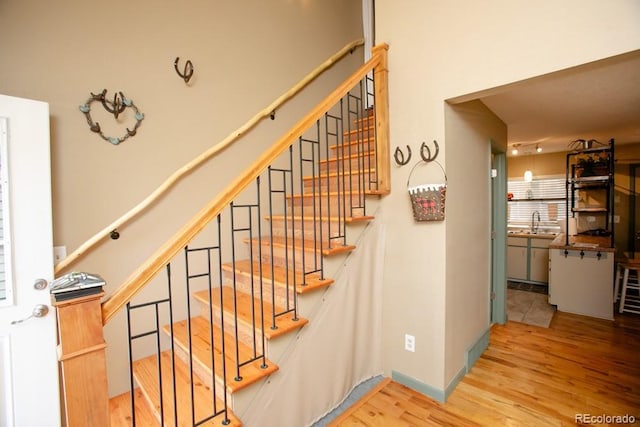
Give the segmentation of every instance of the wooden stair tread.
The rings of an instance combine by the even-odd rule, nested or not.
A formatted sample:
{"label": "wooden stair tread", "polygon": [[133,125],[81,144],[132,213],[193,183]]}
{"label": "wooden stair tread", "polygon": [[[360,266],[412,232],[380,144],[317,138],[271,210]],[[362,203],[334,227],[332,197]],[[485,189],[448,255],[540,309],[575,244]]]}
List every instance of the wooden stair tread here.
{"label": "wooden stair tread", "polygon": [[365,169],[356,169],[345,171],[330,171],[329,173],[323,172],[317,175],[313,176],[305,176],[301,179],[304,181],[313,180],[317,180],[331,178],[353,175],[371,174],[375,173],[375,168],[369,168]]}
{"label": "wooden stair tread", "polygon": [[368,195],[383,195],[387,193],[378,190],[370,189],[366,189],[359,192],[360,191],[355,190],[345,191],[339,193],[335,191],[321,191],[314,193],[299,193],[285,196],[288,199],[306,198],[315,197],[336,197],[343,196],[347,197],[350,193],[352,197],[359,194]]}
{"label": "wooden stair tread", "polygon": [[[348,223],[352,222],[365,221],[370,221],[374,219],[374,216],[367,215],[346,217],[330,216],[315,217],[310,215],[301,216],[299,215],[290,216],[290,215],[273,215],[270,217],[264,217],[268,220],[275,219],[282,220],[287,219],[297,221],[303,221],[301,220],[310,221],[321,221],[325,222],[329,221],[334,222],[344,221]],[[309,207],[308,210],[312,212],[313,207]]]}
{"label": "wooden stair tread", "polygon": [[[234,302],[237,307],[237,320],[249,326],[254,325],[252,320],[255,314],[255,322],[258,333],[262,332],[262,320],[260,306],[260,300],[240,291],[236,291],[234,296],[234,290],[228,286],[222,286],[222,298],[225,312],[230,313],[234,313]],[[262,306],[265,314],[264,327],[264,334],[267,339],[273,339],[292,331],[299,329],[309,322],[306,318],[299,317],[294,321],[293,313],[289,312],[283,315],[277,316],[275,321],[276,329],[271,328],[272,321],[271,314],[275,312],[277,313],[285,311],[277,306],[274,312],[273,306],[267,301],[263,301]],[[209,292],[206,290],[194,293],[194,297],[205,304],[209,304]],[[220,308],[220,292],[214,292],[212,296],[212,302],[215,308]]]}
{"label": "wooden stair tread", "polygon": [[[126,392],[109,399],[110,417],[110,427],[130,427],[133,423],[131,412],[131,392]],[[136,425],[145,426],[150,426],[157,425],[158,421],[155,416],[140,389],[141,388],[134,388],[135,403]]]}
{"label": "wooden stair tread", "polygon": [[[198,422],[224,407],[223,401],[218,398],[213,399],[213,390],[208,387],[194,375],[193,388],[191,385],[189,370],[186,364],[176,356],[173,361],[175,365],[175,397],[178,425],[192,425],[191,414],[191,390],[193,389],[195,418]],[[134,377],[140,386],[142,392],[151,406],[157,420],[160,420],[160,388],[158,380],[158,366],[156,354],[133,362]],[[174,426],[174,399],[172,373],[172,358],[169,351],[160,352],[162,379],[164,422],[166,426]],[[201,425],[212,426],[224,426],[225,414],[220,414]],[[232,426],[241,426],[240,421],[228,409],[227,414]],[[225,394],[222,390],[217,393]],[[215,399],[215,409],[213,403]]]}
{"label": "wooden stair tread", "polygon": [[[373,146],[375,142],[375,135],[372,133],[368,134],[364,137],[353,139],[346,140],[340,143],[336,144],[329,145],[329,150],[337,150],[349,146],[368,144]],[[351,131],[350,135],[356,134],[356,131]],[[346,132],[344,136],[347,136]]]}
{"label": "wooden stair tread", "polygon": [[[372,122],[371,117],[364,117],[355,121],[358,126],[348,130],[344,130],[343,133],[344,136],[350,135],[358,133],[366,133],[371,132],[373,135],[373,131],[375,128],[375,124]],[[368,121],[367,126],[360,126],[359,124],[363,123],[364,121]]]}
{"label": "wooden stair tread", "polygon": [[[234,380],[237,374],[235,357],[236,353],[235,339],[231,334],[225,333],[225,365],[227,384],[227,389],[231,392],[236,392],[262,379],[279,369],[277,365],[267,360],[263,363],[267,366],[262,368],[263,360],[259,359],[242,366],[240,370],[241,381]],[[207,372],[212,373],[212,367],[210,337],[210,324],[204,317],[192,317],[191,322],[191,346],[194,362],[200,364]],[[214,352],[215,375],[222,383],[222,330],[213,324]],[[188,351],[188,330],[187,319],[173,324],[173,334],[175,342],[186,352]],[[241,362],[253,359],[253,351],[246,345],[239,341],[238,346],[238,354]],[[170,336],[170,325],[166,325],[163,329]]]}
{"label": "wooden stair tread", "polygon": [[[272,245],[276,247],[289,248],[294,248],[297,250],[314,251],[319,248],[322,254],[323,255],[328,256],[340,253],[348,252],[354,250],[356,246],[350,245],[337,244],[335,241],[330,242],[325,239],[322,243],[323,247],[318,247],[319,242],[315,242],[308,240],[297,238],[287,238],[280,236],[270,236],[259,239],[255,238],[251,240],[256,242],[259,241],[263,244]],[[244,239],[245,242],[249,242],[250,239]]]}
{"label": "wooden stair tread", "polygon": [[236,273],[248,276],[260,276],[261,267],[262,269],[262,275],[267,281],[272,281],[272,267],[273,269],[273,281],[277,287],[286,288],[287,277],[293,278],[296,285],[296,291],[300,294],[329,286],[335,281],[332,279],[322,279],[318,273],[308,274],[304,280],[302,273],[298,271],[287,270],[286,268],[278,266],[272,266],[268,263],[261,263],[256,261],[252,262],[249,260],[241,260],[234,263],[229,263],[223,264],[222,269],[228,271],[232,271],[235,269]]}
{"label": "wooden stair tread", "polygon": [[318,163],[320,164],[333,163],[341,160],[346,161],[357,159],[361,157],[375,156],[375,150],[368,150],[364,152],[351,153],[340,157],[337,156],[319,160]]}

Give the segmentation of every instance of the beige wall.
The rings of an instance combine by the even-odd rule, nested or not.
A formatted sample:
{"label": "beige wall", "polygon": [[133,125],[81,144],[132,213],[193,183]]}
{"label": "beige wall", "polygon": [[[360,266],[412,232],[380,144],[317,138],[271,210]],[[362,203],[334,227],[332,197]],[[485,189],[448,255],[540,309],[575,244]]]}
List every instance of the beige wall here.
{"label": "beige wall", "polygon": [[[0,71],[0,93],[42,100],[51,104],[54,244],[72,250],[140,202],[177,169],[234,131],[346,44],[362,37],[361,0],[302,1],[276,0],[163,2],[115,0],[106,2],[0,0],[0,53],[4,61]],[[122,229],[120,240],[105,240],[95,252],[79,261],[72,269],[100,273],[107,281],[107,294],[113,291],[132,271],[210,199],[323,96],[362,62],[363,52],[361,48],[315,82],[303,95],[279,110],[275,121],[268,120],[250,132],[240,143],[192,173],[155,206],[151,214],[144,213]],[[136,135],[115,147],[91,132],[78,106],[106,87],[109,96],[120,90],[146,115]],[[109,370],[116,370],[126,364],[126,346],[114,344],[123,329],[123,315],[117,316],[105,329],[109,343]],[[119,136],[134,122],[122,121],[118,126],[93,103],[94,117],[110,136]],[[193,62],[195,73],[188,86],[175,73],[173,63],[179,55],[181,67],[188,58]],[[110,383],[112,393],[120,391],[125,384]]]}
{"label": "beige wall", "polygon": [[[438,140],[441,145],[440,161],[446,162],[449,180],[461,179],[453,174],[470,174],[457,164],[463,160],[459,150],[445,132],[445,100],[455,98],[634,50],[640,48],[640,3],[633,0],[610,2],[576,0],[523,2],[500,0],[481,2],[470,0],[447,2],[428,0],[377,0],[376,5],[376,39],[389,43],[391,147],[410,145],[416,150],[422,141]],[[460,269],[478,273],[475,279],[487,287],[487,257],[451,257],[452,251],[474,254],[489,250],[487,242],[458,233],[451,237],[452,230],[479,228],[487,232],[487,213],[466,206],[464,214],[449,210],[444,224],[415,224],[411,217],[405,185],[408,172],[406,168],[392,168],[392,194],[383,201],[382,211],[388,224],[385,287],[384,326],[384,360],[387,373],[398,372],[411,378],[436,394],[445,389],[462,366],[461,348],[473,345],[479,325],[455,321],[456,316],[448,316],[449,302],[463,304],[454,310],[468,310],[479,313],[488,309],[488,300],[449,299],[449,293],[464,289],[465,275],[449,275],[449,270]],[[448,198],[490,199],[489,185],[481,176],[450,192]],[[410,353],[403,350],[404,333],[416,335],[416,353]],[[480,156],[477,162],[488,162],[477,148],[469,151]]]}
{"label": "beige wall", "polygon": [[[486,333],[490,324],[489,296],[491,289],[491,171],[491,149],[507,147],[507,126],[480,101],[471,101],[465,103],[449,106],[445,110],[447,153],[447,172],[449,179],[448,215],[446,225],[446,283],[445,360],[444,375],[448,382],[464,368],[464,357],[470,345]],[[467,188],[477,188],[473,193],[467,192]],[[468,268],[472,263],[474,268]]]}
{"label": "beige wall", "polygon": [[507,172],[509,178],[523,178],[525,170],[531,170],[534,177],[554,175],[564,175],[566,167],[566,153],[561,152],[557,153],[545,153],[522,156],[513,156],[509,155],[507,161]]}

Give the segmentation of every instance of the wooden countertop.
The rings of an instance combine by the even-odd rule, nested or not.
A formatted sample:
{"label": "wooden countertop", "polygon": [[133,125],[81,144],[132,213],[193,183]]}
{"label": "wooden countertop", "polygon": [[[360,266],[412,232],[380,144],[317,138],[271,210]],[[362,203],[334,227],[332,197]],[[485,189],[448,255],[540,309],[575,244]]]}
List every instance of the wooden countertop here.
{"label": "wooden countertop", "polygon": [[533,238],[547,239],[551,240],[556,238],[558,234],[552,233],[538,233],[516,232],[508,232],[507,237]]}
{"label": "wooden countertop", "polygon": [[579,235],[569,237],[569,245],[566,245],[565,234],[561,233],[550,243],[549,247],[553,249],[582,250],[589,251],[616,252],[615,247],[610,247],[610,237]]}

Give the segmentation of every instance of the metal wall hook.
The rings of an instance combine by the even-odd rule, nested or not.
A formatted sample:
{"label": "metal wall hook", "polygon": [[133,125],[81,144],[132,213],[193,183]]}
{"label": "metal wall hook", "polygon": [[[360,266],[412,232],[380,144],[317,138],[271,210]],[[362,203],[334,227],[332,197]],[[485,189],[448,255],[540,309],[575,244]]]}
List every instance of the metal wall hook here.
{"label": "metal wall hook", "polygon": [[[127,101],[125,97],[122,92],[115,92],[113,101],[109,101],[106,97],[107,89],[105,89],[99,94],[90,93],[94,100],[100,101],[103,107],[108,112],[114,115],[114,118],[118,118],[119,114],[123,112],[127,107]],[[96,130],[92,129],[95,132],[99,132],[99,124]]]}
{"label": "metal wall hook", "polygon": [[180,71],[178,67],[179,57],[176,57],[175,61],[174,62],[174,66],[175,70],[180,77],[186,82],[184,83],[188,83],[191,78],[192,77],[194,72],[194,68],[192,62],[189,60],[186,61],[183,72]]}
{"label": "metal wall hook", "polygon": [[411,158],[412,154],[412,153],[411,149],[409,145],[407,145],[408,154],[406,160],[405,158],[404,153],[398,146],[396,149],[394,153],[394,158],[396,162],[399,166],[402,166],[408,164]]}
{"label": "metal wall hook", "polygon": [[275,120],[276,114],[276,110],[274,109],[270,114],[270,118],[271,120]]}
{"label": "metal wall hook", "polygon": [[105,110],[113,114],[116,120],[121,112],[122,113],[126,109],[125,98],[122,92],[119,92],[119,97],[117,92],[116,94],[115,92],[113,101],[111,102],[106,101],[106,99],[102,99],[102,104]]}
{"label": "metal wall hook", "polygon": [[[426,143],[427,142],[423,142],[420,149],[420,153],[421,157],[425,162],[429,162],[434,161],[437,157],[439,153],[439,146],[436,140],[433,141],[433,142],[435,146],[435,152],[432,156],[429,148]],[[425,149],[427,154],[425,156]]]}

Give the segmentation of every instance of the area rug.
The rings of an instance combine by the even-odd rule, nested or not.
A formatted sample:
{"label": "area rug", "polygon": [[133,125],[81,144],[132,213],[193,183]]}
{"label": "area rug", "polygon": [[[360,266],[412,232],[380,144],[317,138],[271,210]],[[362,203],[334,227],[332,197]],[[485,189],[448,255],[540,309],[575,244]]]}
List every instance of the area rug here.
{"label": "area rug", "polygon": [[507,288],[507,320],[514,321],[541,327],[549,327],[555,311],[555,307],[549,304],[547,295],[538,293],[512,289]]}

